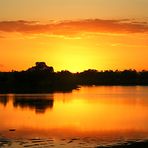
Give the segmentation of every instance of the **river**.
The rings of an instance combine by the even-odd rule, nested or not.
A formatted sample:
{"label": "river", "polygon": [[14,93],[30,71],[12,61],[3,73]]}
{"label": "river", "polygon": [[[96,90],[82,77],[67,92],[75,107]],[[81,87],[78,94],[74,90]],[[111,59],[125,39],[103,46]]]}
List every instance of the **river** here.
{"label": "river", "polygon": [[[89,87],[83,86],[78,90],[74,90],[70,93],[66,93],[38,94],[0,94],[0,131],[1,145],[10,147],[23,146],[33,147],[41,145],[52,147],[94,147],[100,145],[105,145],[135,140],[148,139],[148,86],[93,86]],[[5,144],[3,142],[5,138]]]}

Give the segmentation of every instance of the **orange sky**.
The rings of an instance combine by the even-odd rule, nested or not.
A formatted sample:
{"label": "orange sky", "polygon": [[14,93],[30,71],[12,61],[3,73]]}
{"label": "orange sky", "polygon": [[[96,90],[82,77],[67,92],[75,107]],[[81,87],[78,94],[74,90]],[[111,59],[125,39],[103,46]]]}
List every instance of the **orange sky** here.
{"label": "orange sky", "polygon": [[69,1],[65,0],[62,1],[58,0],[52,1],[44,0],[44,4],[41,0],[24,1],[26,0],[13,0],[13,4],[11,0],[1,0],[0,5],[0,71],[22,70],[34,65],[35,61],[44,61],[49,65],[54,67],[56,71],[66,69],[73,72],[80,71],[90,68],[101,70],[110,69],[118,69],[120,70],[133,68],[137,70],[148,69],[148,43],[147,41],[148,37],[147,10],[146,5],[148,1],[144,0],[132,0],[129,2],[126,0],[109,0],[87,0],[83,1],[73,0]]}

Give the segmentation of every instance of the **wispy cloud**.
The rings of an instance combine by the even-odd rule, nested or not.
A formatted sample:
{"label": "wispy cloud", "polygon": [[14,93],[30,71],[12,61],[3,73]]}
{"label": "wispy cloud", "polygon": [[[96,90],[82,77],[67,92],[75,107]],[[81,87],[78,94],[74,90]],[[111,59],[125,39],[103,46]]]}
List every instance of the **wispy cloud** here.
{"label": "wispy cloud", "polygon": [[146,22],[134,22],[131,20],[125,19],[127,20],[111,20],[93,19],[85,19],[85,20],[65,21],[54,22],[44,23],[33,21],[25,21],[21,20],[17,21],[1,21],[0,24],[0,31],[3,32],[12,32],[32,34],[37,34],[44,33],[52,35],[67,35],[69,36],[78,34],[86,32],[99,33],[114,33],[118,34],[125,33],[148,33],[148,23]]}

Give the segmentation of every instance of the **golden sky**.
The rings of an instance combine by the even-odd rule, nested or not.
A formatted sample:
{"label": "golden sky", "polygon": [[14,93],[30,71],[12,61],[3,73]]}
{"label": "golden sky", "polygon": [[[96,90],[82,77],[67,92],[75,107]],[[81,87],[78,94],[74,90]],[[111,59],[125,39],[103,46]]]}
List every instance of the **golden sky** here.
{"label": "golden sky", "polygon": [[23,70],[33,65],[37,61],[44,61],[49,65],[54,67],[56,71],[68,69],[73,72],[85,70],[89,68],[101,70],[110,69],[117,69],[121,70],[130,68],[138,70],[147,69],[148,65],[147,58],[148,60],[148,16],[147,18],[148,10],[147,8],[148,4],[148,0],[73,0],[1,0],[0,3],[0,71]]}

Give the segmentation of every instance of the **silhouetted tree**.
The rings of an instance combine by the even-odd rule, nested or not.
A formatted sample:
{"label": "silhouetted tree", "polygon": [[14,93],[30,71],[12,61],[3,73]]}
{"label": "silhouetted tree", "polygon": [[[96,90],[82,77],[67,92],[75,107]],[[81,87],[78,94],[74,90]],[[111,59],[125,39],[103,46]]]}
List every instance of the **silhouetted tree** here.
{"label": "silhouetted tree", "polygon": [[72,73],[68,71],[66,71],[54,72],[54,71],[53,67],[51,67],[47,66],[44,62],[36,62],[36,65],[32,67],[25,71],[17,72],[18,71],[6,72],[0,72],[0,93],[17,92],[21,93],[36,92],[40,93],[43,92],[64,91],[70,91],[78,87],[78,85],[148,85],[148,71],[144,71],[138,72],[135,70],[130,69],[128,70],[120,71],[118,70],[114,71],[110,70],[102,71],[98,71],[94,69],[89,69],[79,73]]}

